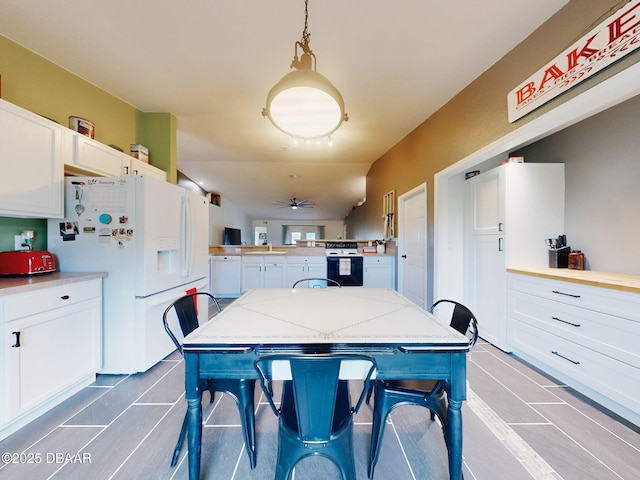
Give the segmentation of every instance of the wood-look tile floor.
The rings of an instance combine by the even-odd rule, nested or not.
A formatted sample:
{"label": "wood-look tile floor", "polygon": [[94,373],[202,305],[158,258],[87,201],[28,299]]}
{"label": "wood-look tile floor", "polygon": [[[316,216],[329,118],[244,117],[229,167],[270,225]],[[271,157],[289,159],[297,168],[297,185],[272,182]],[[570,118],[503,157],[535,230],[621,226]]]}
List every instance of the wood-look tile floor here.
{"label": "wood-look tile floor", "polygon": [[[569,389],[483,341],[479,341],[468,358],[468,398],[463,407],[464,437],[464,476],[466,480],[560,479],[640,479],[640,430],[613,416]],[[177,468],[171,468],[169,464],[186,407],[184,399],[184,365],[181,357],[175,353],[144,374],[125,376],[100,375],[96,382],[1,442],[0,452],[32,454],[30,458],[41,458],[39,463],[12,464],[0,463],[0,479],[141,479],[188,479],[185,446]],[[261,396],[256,410],[258,466],[252,471],[244,450],[238,412],[234,402],[227,395],[216,395],[216,401],[210,405],[205,393],[202,468],[202,479],[256,480],[273,478],[277,445],[277,420]],[[440,425],[430,420],[428,410],[406,405],[393,411],[387,426],[375,478],[379,480],[448,479],[446,453]],[[371,408],[365,405],[355,418],[354,446],[358,479],[366,479],[371,415]],[[295,480],[323,480],[339,478],[337,470],[329,460],[317,457],[303,460],[296,469]]]}

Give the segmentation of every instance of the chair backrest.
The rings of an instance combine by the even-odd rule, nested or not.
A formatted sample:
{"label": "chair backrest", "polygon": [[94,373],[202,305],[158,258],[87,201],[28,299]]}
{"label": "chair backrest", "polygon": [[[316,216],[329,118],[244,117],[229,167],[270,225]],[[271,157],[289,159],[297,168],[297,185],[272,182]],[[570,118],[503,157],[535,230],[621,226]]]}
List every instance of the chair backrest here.
{"label": "chair backrest", "polygon": [[198,296],[204,295],[210,298],[219,313],[221,308],[217,300],[214,296],[207,292],[195,292],[181,297],[170,304],[165,310],[163,314],[163,322],[165,330],[179,351],[183,352],[181,343],[171,329],[169,325],[169,313],[174,310],[178,320],[183,337],[187,335],[199,327],[198,312],[197,306]]}
{"label": "chair backrest", "polygon": [[[260,357],[254,364],[261,380],[261,386],[274,413],[285,418],[290,423],[295,423],[300,440],[309,443],[318,443],[328,441],[334,429],[343,424],[343,420],[358,411],[369,388],[371,377],[375,369],[375,361],[367,355],[347,354],[273,354]],[[364,387],[355,406],[351,406],[346,378],[364,378]],[[276,407],[271,386],[273,378],[285,380],[283,398],[280,408]],[[351,363],[351,373],[346,373],[350,369],[345,363]],[[289,404],[295,408],[288,409]]]}
{"label": "chair backrest", "polygon": [[476,318],[472,312],[467,307],[460,303],[452,300],[442,299],[433,304],[430,309],[430,313],[435,313],[437,305],[443,305],[448,304],[453,306],[453,310],[450,323],[450,326],[464,335],[469,336],[469,345],[471,346],[476,343],[478,336],[478,323]]}
{"label": "chair backrest", "polygon": [[300,284],[307,282],[309,288],[325,288],[328,286],[335,286],[339,288],[342,286],[338,281],[332,279],[319,277],[314,277],[312,278],[307,278],[301,279],[295,282],[292,286],[293,289]]}

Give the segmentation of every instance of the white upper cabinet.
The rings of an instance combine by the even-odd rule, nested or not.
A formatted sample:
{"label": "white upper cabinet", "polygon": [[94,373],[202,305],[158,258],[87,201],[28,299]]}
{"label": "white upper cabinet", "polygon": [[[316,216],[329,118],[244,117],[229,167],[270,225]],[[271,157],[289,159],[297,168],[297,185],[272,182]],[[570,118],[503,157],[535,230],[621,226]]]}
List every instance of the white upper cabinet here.
{"label": "white upper cabinet", "polygon": [[470,192],[469,196],[471,200],[470,209],[468,217],[468,224],[471,234],[475,235],[484,234],[499,234],[504,231],[505,211],[505,181],[506,169],[500,168],[496,168],[471,179],[467,182]]}
{"label": "white upper cabinet", "polygon": [[77,171],[83,174],[89,175],[106,176],[119,176],[123,174],[130,174],[139,175],[143,174],[157,178],[166,182],[166,172],[151,165],[139,160],[111,147],[105,145],[90,138],[74,132],[71,132],[73,136],[73,153],[66,165],[72,171]]}
{"label": "white upper cabinet", "polygon": [[74,146],[72,160],[66,165],[79,169],[84,173],[106,176],[119,176],[126,173],[129,166],[129,159],[127,155],[113,148],[100,143],[86,136],[73,133],[73,144]]}
{"label": "white upper cabinet", "polygon": [[128,173],[136,175],[146,175],[151,176],[163,181],[166,181],[166,172],[160,169],[149,164],[139,160],[133,157],[129,157],[129,162]]}
{"label": "white upper cabinet", "polygon": [[63,181],[65,157],[70,155],[70,148],[65,142],[64,135],[68,129],[54,122],[0,99],[0,162],[2,166],[2,173],[0,177],[0,216],[48,218],[60,218],[64,215],[63,202]]}

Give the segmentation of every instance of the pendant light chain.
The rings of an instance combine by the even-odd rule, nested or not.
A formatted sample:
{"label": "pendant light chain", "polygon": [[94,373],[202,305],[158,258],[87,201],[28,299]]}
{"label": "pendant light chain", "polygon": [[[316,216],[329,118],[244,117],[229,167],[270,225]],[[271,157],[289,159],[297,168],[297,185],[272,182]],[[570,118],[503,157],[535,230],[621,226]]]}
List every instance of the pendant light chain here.
{"label": "pendant light chain", "polygon": [[302,45],[304,51],[307,53],[308,46],[310,39],[310,35],[308,31],[308,0],[305,0],[305,18],[304,29],[302,33],[302,38],[301,47]]}
{"label": "pendant light chain", "polygon": [[[303,30],[301,40],[295,42],[294,57],[290,66],[290,68],[301,69],[316,69],[316,58],[309,45],[310,39],[310,34],[308,31],[308,0],[305,0],[305,21]],[[302,49],[303,53],[302,58],[298,58],[298,46]]]}

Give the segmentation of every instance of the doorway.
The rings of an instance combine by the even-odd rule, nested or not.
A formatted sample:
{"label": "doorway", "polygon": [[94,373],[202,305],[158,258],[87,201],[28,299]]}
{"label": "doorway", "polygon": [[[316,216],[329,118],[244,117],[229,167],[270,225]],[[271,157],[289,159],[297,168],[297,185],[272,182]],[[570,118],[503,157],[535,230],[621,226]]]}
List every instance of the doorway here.
{"label": "doorway", "polygon": [[463,192],[465,173],[474,170],[483,171],[507,158],[508,153],[528,145],[633,97],[640,94],[640,63],[637,63],[544,114],[438,173],[434,177],[434,282],[434,298],[463,298],[464,271],[461,253],[464,249],[462,229],[462,219],[464,215]]}
{"label": "doorway", "polygon": [[427,184],[424,183],[398,197],[398,291],[415,303],[423,308],[428,308],[427,281]]}

